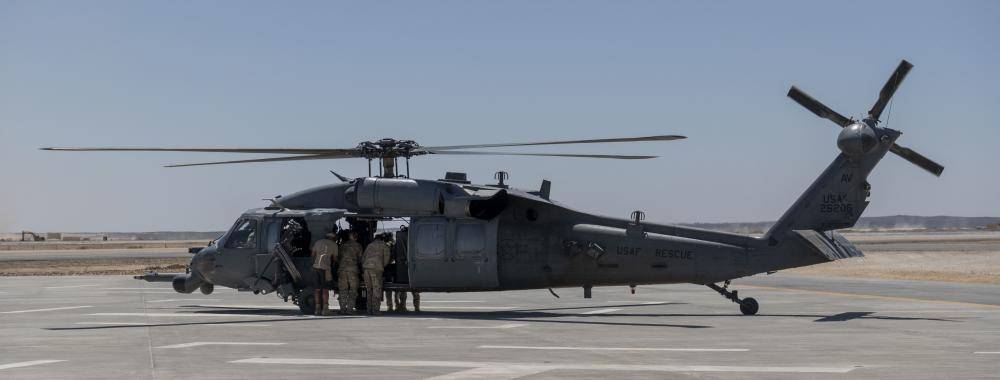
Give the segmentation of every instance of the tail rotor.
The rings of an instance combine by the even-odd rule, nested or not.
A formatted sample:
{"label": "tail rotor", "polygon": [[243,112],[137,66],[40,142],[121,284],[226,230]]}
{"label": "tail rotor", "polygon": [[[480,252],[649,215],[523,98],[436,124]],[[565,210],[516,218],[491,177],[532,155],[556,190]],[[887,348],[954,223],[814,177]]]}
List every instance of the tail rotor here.
{"label": "tail rotor", "polygon": [[[881,90],[877,100],[867,114],[866,118],[860,123],[833,110],[793,85],[788,92],[787,96],[818,116],[829,120],[845,129],[839,138],[838,143],[847,154],[851,153],[843,148],[845,141],[851,142],[855,141],[862,142],[869,130],[873,131],[877,135],[886,128],[877,127],[879,120],[885,108],[906,76],[913,67],[908,61],[902,60]],[[940,176],[944,170],[943,166],[909,148],[893,143],[889,150],[898,156],[936,176]]]}

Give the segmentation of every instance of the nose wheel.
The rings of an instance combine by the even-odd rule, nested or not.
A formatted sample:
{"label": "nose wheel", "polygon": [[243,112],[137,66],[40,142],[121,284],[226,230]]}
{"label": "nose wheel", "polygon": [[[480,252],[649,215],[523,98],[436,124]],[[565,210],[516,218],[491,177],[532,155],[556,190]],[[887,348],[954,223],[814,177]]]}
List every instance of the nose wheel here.
{"label": "nose wheel", "polygon": [[728,288],[730,281],[728,280],[724,282],[723,286],[719,286],[713,283],[705,284],[710,288],[714,290],[726,298],[740,305],[740,310],[743,315],[755,315],[759,309],[759,303],[753,298],[749,297],[741,299],[738,296],[738,291],[736,290],[729,291]]}

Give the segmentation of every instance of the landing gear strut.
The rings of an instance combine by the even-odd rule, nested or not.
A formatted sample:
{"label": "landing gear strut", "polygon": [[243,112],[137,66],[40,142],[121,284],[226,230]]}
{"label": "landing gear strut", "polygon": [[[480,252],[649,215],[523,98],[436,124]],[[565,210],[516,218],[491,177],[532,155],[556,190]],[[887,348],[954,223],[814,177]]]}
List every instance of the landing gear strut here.
{"label": "landing gear strut", "polygon": [[726,280],[721,287],[713,283],[705,284],[709,287],[733,302],[740,305],[740,311],[745,315],[755,315],[759,308],[757,301],[753,298],[748,297],[743,299],[738,298],[738,290],[729,291],[728,287],[730,284],[730,280]]}

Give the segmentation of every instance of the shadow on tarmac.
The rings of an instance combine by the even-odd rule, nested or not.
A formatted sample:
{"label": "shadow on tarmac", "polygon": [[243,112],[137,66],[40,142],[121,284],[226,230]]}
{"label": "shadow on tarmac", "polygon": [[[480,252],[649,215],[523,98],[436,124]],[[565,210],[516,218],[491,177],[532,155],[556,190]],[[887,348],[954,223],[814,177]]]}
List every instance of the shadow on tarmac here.
{"label": "shadow on tarmac", "polygon": [[[397,313],[385,313],[379,318],[435,318],[457,320],[497,321],[593,325],[656,327],[695,329],[712,328],[716,326],[708,325],[629,322],[605,320],[612,317],[646,317],[650,318],[679,317],[765,318],[770,317],[799,318],[815,318],[814,322],[844,322],[861,319],[876,320],[911,321],[960,322],[952,319],[885,316],[879,316],[870,311],[846,312],[833,315],[809,314],[762,314],[750,317],[737,314],[644,313],[640,314],[628,313],[574,314],[555,313],[551,311],[677,305],[682,305],[686,303],[659,303],[654,305],[648,304],[613,304],[572,307],[490,311],[432,311]],[[185,305],[181,308],[198,308],[193,313],[241,315],[281,316],[298,318],[264,319],[229,321],[169,323],[136,325],[118,325],[44,328],[53,331],[114,329],[206,325],[214,325],[314,321],[319,320],[368,318],[362,315],[321,317],[303,316],[296,310],[196,305]]]}

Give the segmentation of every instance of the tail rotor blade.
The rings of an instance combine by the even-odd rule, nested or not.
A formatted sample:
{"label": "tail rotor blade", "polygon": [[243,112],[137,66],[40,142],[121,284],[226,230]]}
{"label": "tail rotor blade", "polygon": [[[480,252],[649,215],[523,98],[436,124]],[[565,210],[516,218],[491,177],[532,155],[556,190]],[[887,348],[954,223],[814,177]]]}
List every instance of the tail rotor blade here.
{"label": "tail rotor blade", "polygon": [[894,94],[903,80],[914,65],[905,60],[902,60],[899,65],[883,87],[876,102],[868,113],[870,118],[875,120],[879,120],[880,116],[887,104]]}
{"label": "tail rotor blade", "polygon": [[832,121],[841,127],[845,127],[853,122],[852,120],[834,111],[825,105],[810,96],[793,85],[787,95],[789,97],[818,116]]}
{"label": "tail rotor blade", "polygon": [[943,166],[908,148],[895,144],[890,149],[890,151],[913,164],[937,176],[941,175],[944,169]]}

